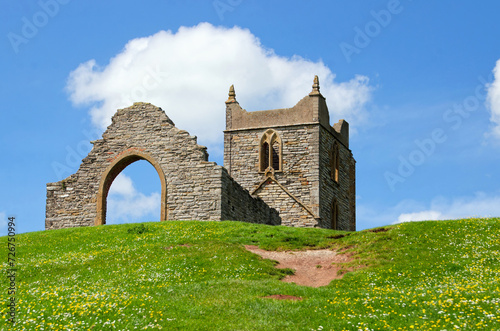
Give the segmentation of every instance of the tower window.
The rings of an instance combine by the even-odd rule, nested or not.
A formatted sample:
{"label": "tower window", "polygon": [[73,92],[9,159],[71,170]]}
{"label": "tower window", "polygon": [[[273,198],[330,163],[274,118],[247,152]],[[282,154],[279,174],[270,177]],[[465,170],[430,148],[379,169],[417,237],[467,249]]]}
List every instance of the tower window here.
{"label": "tower window", "polygon": [[338,206],[337,201],[335,198],[332,205],[331,228],[335,230],[336,228],[337,230],[338,216]]}
{"label": "tower window", "polygon": [[260,142],[260,151],[259,156],[260,160],[259,165],[260,163],[259,171],[264,172],[268,170],[281,171],[282,169],[282,147],[281,140],[278,134],[273,130],[267,130],[263,135]]}
{"label": "tower window", "polygon": [[330,155],[331,153],[330,162],[330,177],[336,182],[340,181],[339,180],[339,148],[337,142],[335,142],[333,146]]}
{"label": "tower window", "polygon": [[272,150],[271,148],[272,154],[272,158],[271,156],[272,161],[272,165],[273,169],[280,171],[280,143],[276,140],[274,140],[272,144]]}
{"label": "tower window", "polygon": [[261,171],[265,171],[269,166],[269,146],[268,142],[264,142],[261,146],[261,165],[260,167]]}

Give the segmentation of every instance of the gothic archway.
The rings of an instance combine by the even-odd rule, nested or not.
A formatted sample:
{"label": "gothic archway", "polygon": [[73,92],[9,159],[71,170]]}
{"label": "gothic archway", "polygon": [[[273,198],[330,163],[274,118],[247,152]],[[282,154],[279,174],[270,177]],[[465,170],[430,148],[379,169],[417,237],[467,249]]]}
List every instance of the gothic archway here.
{"label": "gothic archway", "polygon": [[94,225],[101,225],[106,223],[106,211],[108,194],[112,183],[119,173],[129,165],[139,160],[146,160],[155,168],[159,176],[161,184],[161,205],[160,220],[162,221],[168,218],[167,212],[166,197],[167,191],[165,174],[159,164],[148,154],[136,149],[130,149],[121,153],[120,153],[118,157],[109,165],[102,175],[97,196],[97,212]]}

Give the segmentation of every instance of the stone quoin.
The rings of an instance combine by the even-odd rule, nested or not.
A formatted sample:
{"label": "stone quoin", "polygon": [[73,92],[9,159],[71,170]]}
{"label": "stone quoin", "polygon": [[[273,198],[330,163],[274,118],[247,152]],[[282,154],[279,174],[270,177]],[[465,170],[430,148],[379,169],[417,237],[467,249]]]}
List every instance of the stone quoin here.
{"label": "stone quoin", "polygon": [[118,110],[112,118],[112,122],[99,140],[91,141],[93,148],[83,160],[77,172],[61,181],[47,184],[45,229],[99,225],[106,224],[107,195],[113,181],[120,172],[135,161],[146,160],[157,170],[161,184],[161,220],[232,220],[285,226],[331,228],[341,230],[356,231],[355,194],[355,161],[349,146],[349,127],[347,121],[339,120],[332,127],[325,99],[320,92],[319,81],[316,75],[311,93],[291,108],[248,112],[240,107],[232,85],[226,103],[226,129],[224,133],[224,167],[208,161],[207,147],[198,145],[196,137],[176,127],[162,109],[148,103],[135,103],[130,107]]}

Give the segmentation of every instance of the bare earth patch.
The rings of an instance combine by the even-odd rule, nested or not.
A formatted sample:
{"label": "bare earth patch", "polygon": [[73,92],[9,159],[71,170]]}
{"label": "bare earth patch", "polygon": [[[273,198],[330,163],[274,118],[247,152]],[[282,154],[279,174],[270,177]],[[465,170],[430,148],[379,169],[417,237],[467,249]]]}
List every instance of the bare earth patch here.
{"label": "bare earth patch", "polygon": [[289,268],[295,270],[295,274],[287,276],[281,280],[285,282],[292,282],[298,285],[317,287],[328,285],[334,279],[339,279],[344,275],[338,273],[342,268],[338,263],[345,263],[352,260],[347,254],[340,254],[328,249],[297,251],[285,251],[281,252],[264,250],[252,245],[245,245],[246,249],[266,259],[274,260],[279,262],[276,268]]}

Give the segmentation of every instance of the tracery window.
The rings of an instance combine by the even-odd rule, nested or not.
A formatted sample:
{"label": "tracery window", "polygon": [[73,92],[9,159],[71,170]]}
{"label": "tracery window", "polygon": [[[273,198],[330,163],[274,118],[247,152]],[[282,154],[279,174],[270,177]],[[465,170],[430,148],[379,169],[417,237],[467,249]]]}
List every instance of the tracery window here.
{"label": "tracery window", "polygon": [[270,129],[265,132],[262,137],[260,143],[260,151],[259,155],[260,161],[259,171],[264,172],[268,170],[281,171],[282,169],[282,146],[281,139],[276,131]]}

